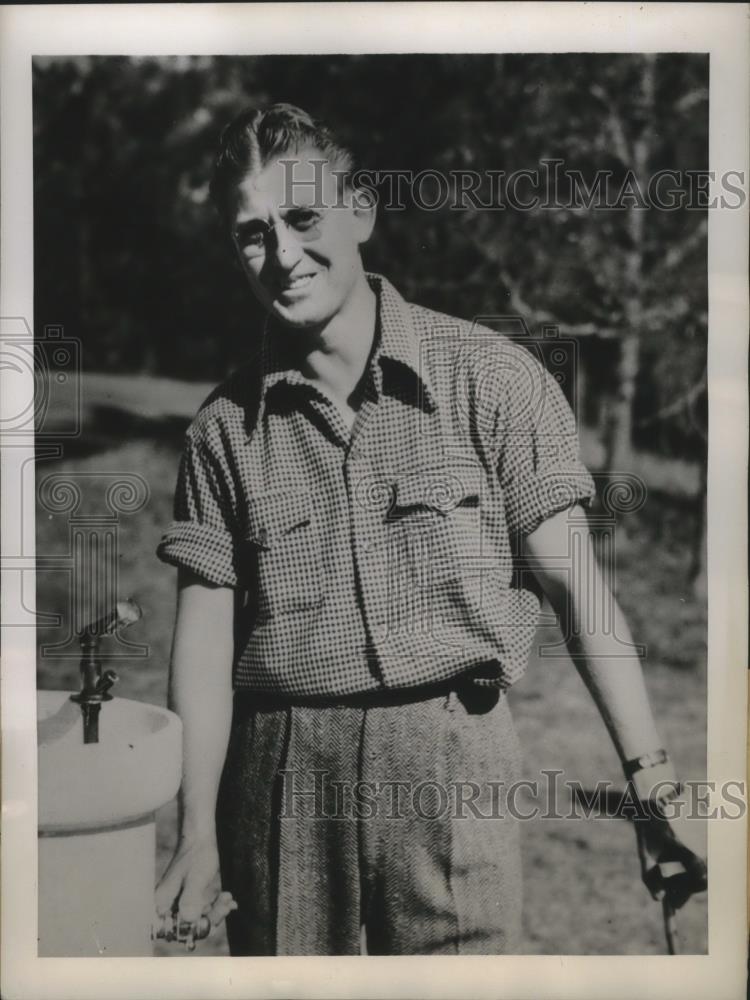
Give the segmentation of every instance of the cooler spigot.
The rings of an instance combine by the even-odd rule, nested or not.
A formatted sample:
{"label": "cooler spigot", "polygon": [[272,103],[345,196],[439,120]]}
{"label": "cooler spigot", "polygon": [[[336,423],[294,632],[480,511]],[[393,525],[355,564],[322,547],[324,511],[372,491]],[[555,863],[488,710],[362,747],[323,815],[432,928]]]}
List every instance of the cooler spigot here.
{"label": "cooler spigot", "polygon": [[98,722],[102,702],[113,699],[109,690],[118,679],[117,674],[112,670],[107,670],[102,673],[99,655],[99,646],[102,636],[111,634],[132,624],[140,619],[142,615],[141,609],[135,601],[128,599],[117,603],[113,611],[87,626],[79,633],[82,655],[80,663],[81,681],[81,691],[71,696],[71,700],[81,705],[85,744],[99,742]]}

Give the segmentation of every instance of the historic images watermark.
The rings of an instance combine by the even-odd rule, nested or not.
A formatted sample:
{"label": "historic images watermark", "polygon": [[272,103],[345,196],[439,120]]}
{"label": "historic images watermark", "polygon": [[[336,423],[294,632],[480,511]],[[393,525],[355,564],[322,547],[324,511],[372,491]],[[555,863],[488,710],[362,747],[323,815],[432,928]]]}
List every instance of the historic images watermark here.
{"label": "historic images watermark", "polygon": [[[540,656],[556,656],[574,639],[566,654],[576,659],[581,620],[595,622],[599,634],[611,637],[607,657],[645,656],[647,647],[617,635],[619,619],[615,603],[619,519],[642,509],[649,493],[645,481],[633,472],[607,471],[590,475],[579,461],[576,413],[580,402],[580,362],[578,341],[549,324],[534,338],[524,318],[514,313],[477,317],[470,323],[448,321],[420,344],[418,366],[423,393],[443,391],[450,400],[451,417],[440,423],[439,446],[423,451],[424,466],[398,470],[368,468],[354,483],[354,499],[365,515],[360,539],[371,565],[382,567],[383,590],[387,595],[383,637],[427,636],[447,647],[460,647],[466,642],[465,625],[496,634],[508,633],[530,648],[538,624],[560,625],[561,638],[540,645]],[[562,619],[541,609],[533,593],[534,565],[523,549],[521,536],[510,531],[497,512],[515,504],[546,515],[564,511],[568,533],[565,546],[556,556],[556,567],[572,581],[589,581],[582,594],[587,614],[575,616],[572,606]],[[499,433],[504,440],[503,459],[490,466],[466,440],[496,441]],[[425,442],[435,438],[435,416],[428,406],[422,410],[421,434]],[[592,486],[597,500],[584,512],[579,501],[589,499]],[[564,396],[573,410],[560,422]],[[516,471],[503,483],[503,462]],[[512,393],[513,408],[503,405]]]}
{"label": "historic images watermark", "polygon": [[[7,409],[0,426],[6,456],[8,477],[17,488],[22,527],[11,548],[6,547],[2,556],[3,572],[15,575],[20,586],[10,586],[5,624],[32,628],[61,626],[65,633],[57,642],[40,644],[39,658],[81,659],[79,637],[86,627],[114,608],[119,596],[120,538],[123,518],[145,509],[151,494],[148,482],[138,473],[115,471],[86,471],[44,472],[43,462],[63,459],[65,444],[83,437],[82,343],[58,325],[47,325],[35,336],[23,317],[4,317],[0,322],[0,360],[14,406]],[[24,599],[24,579],[30,570],[65,576],[68,605],[63,613],[34,610],[32,602]],[[64,518],[66,541],[64,549],[40,550],[35,543],[34,519],[25,517],[24,497],[35,496],[38,518]],[[148,645],[125,641],[117,634],[112,638],[109,658],[145,658],[150,654]]]}
{"label": "historic images watermark", "polygon": [[[539,607],[531,605],[522,621],[497,582],[503,571],[490,544],[491,526],[483,514],[487,490],[476,456],[455,451],[472,421],[491,434],[505,378],[512,376],[519,397],[508,448],[524,452],[528,435],[540,430],[553,386],[563,388],[577,410],[579,357],[577,342],[548,325],[536,339],[518,314],[477,317],[466,331],[447,327],[422,348],[418,361],[422,375],[450,380],[457,403],[455,434],[446,429],[452,461],[428,472],[413,470],[406,478],[383,471],[361,475],[354,488],[357,505],[381,514],[382,533],[369,541],[373,558],[379,546],[388,595],[387,634],[422,633],[454,646],[464,638],[451,619],[459,603],[463,617],[491,621],[494,629],[522,627],[532,633],[539,619]],[[58,327],[47,327],[35,341],[24,321],[4,320],[2,351],[7,369],[33,375],[34,392],[4,424],[6,443],[19,445],[19,490],[36,494],[39,516],[65,519],[67,535],[66,550],[31,555],[33,523],[21,535],[18,553],[4,553],[3,568],[23,574],[27,568],[67,575],[69,604],[64,616],[17,607],[9,619],[19,626],[65,626],[64,638],[40,646],[40,657],[79,658],[77,637],[87,624],[111,609],[120,595],[119,577],[121,518],[144,509],[150,498],[149,484],[137,473],[77,471],[44,473],[39,462],[62,457],[65,441],[82,435],[81,344]],[[630,473],[594,476],[600,500],[596,513],[570,509],[568,549],[559,555],[571,574],[581,573],[598,554],[603,590],[588,596],[600,608],[604,630],[615,633],[612,588],[616,567],[617,516],[640,508],[648,494],[644,483]],[[554,477],[539,476],[540,504],[563,508],[574,500],[566,492],[576,486]],[[563,639],[540,647],[540,655],[558,655],[560,645],[576,634],[574,621],[559,621]],[[147,656],[148,647],[114,637],[122,656]],[[551,455],[571,442],[546,436],[544,445]],[[644,655],[645,647],[622,643],[621,655]],[[36,443],[36,485],[33,480],[34,462],[20,446]],[[447,574],[462,591],[452,597],[441,581]],[[523,570],[523,553],[509,548],[504,554]],[[596,538],[596,548],[579,545],[581,530]],[[445,545],[457,573],[438,572],[445,565]],[[573,423],[568,431],[571,441],[577,432]],[[546,625],[557,620],[543,612]]]}
{"label": "historic images watermark", "polygon": [[[661,781],[651,788],[647,799],[639,798],[630,784],[623,788],[610,781],[598,781],[595,786],[586,788],[576,779],[563,779],[564,771],[557,769],[541,769],[539,779],[523,779],[512,782],[468,779],[443,783],[436,780],[404,780],[395,778],[349,781],[336,780],[323,768],[304,771],[290,769],[282,772],[284,780],[279,807],[279,819],[284,820],[385,820],[392,821],[449,819],[464,820],[552,820],[623,819],[634,821],[647,821],[655,817],[668,820],[681,819],[701,821],[741,819],[746,813],[745,783],[739,780],[724,781],[692,780],[681,782],[678,790],[673,781]],[[677,790],[681,793],[669,801],[660,801],[664,792]]]}
{"label": "historic images watermark", "polygon": [[[500,169],[456,169],[445,171],[430,168],[417,171],[397,168],[345,170],[335,169],[327,159],[310,158],[313,174],[298,169],[301,161],[295,158],[279,159],[284,171],[285,199],[282,209],[290,210],[303,204],[307,209],[321,210],[351,205],[363,209],[375,204],[388,211],[405,211],[410,205],[424,211],[454,210],[513,211],[565,210],[570,212],[597,210],[624,211],[635,209],[671,212],[683,210],[740,209],[746,204],[746,178],[743,170],[727,170],[720,174],[711,170],[663,168],[643,178],[631,168],[618,172],[608,169],[600,169],[586,174],[578,168],[566,167],[564,159],[542,158],[536,166],[508,171]],[[326,172],[343,182],[335,185],[335,201],[325,181]]]}

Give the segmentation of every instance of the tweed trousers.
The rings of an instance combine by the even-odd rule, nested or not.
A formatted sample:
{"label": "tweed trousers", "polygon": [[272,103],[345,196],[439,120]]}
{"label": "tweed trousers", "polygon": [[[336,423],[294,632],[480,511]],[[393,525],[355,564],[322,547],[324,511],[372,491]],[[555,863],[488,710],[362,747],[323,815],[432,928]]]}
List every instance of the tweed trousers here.
{"label": "tweed trousers", "polygon": [[343,955],[360,953],[364,926],[367,954],[506,954],[518,951],[522,900],[521,867],[518,821],[506,813],[503,790],[520,777],[520,751],[505,696],[494,689],[461,687],[417,700],[310,705],[287,704],[246,693],[236,695],[231,736],[216,810],[223,887],[233,893],[239,908],[226,920],[231,955]]}

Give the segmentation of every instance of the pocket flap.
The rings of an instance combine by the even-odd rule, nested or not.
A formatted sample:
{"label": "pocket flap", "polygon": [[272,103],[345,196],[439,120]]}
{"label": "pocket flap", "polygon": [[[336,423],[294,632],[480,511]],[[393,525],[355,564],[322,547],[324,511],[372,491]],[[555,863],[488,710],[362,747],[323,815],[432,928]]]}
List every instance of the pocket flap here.
{"label": "pocket flap", "polygon": [[448,468],[438,468],[433,470],[420,471],[402,476],[396,481],[393,508],[426,508],[442,514],[447,514],[461,504],[470,502],[478,503],[479,495],[478,484],[473,482],[474,476],[463,475],[464,470],[452,470]]}
{"label": "pocket flap", "polygon": [[309,524],[312,516],[312,499],[309,494],[299,493],[281,493],[254,497],[250,500],[246,538],[264,549],[273,545],[275,541],[294,530]]}

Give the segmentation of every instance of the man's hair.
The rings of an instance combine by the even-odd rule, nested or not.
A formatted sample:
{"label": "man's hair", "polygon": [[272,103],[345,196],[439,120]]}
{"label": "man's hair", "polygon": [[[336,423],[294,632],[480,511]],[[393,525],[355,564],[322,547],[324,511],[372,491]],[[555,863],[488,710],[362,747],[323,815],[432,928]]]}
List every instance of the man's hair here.
{"label": "man's hair", "polygon": [[248,108],[239,113],[222,131],[209,189],[211,198],[224,222],[228,223],[233,210],[236,190],[243,179],[262,170],[270,160],[291,153],[296,153],[306,148],[315,148],[345,177],[353,170],[353,157],[351,151],[337,141],[328,127],[298,107],[284,103],[276,103],[265,109]]}

